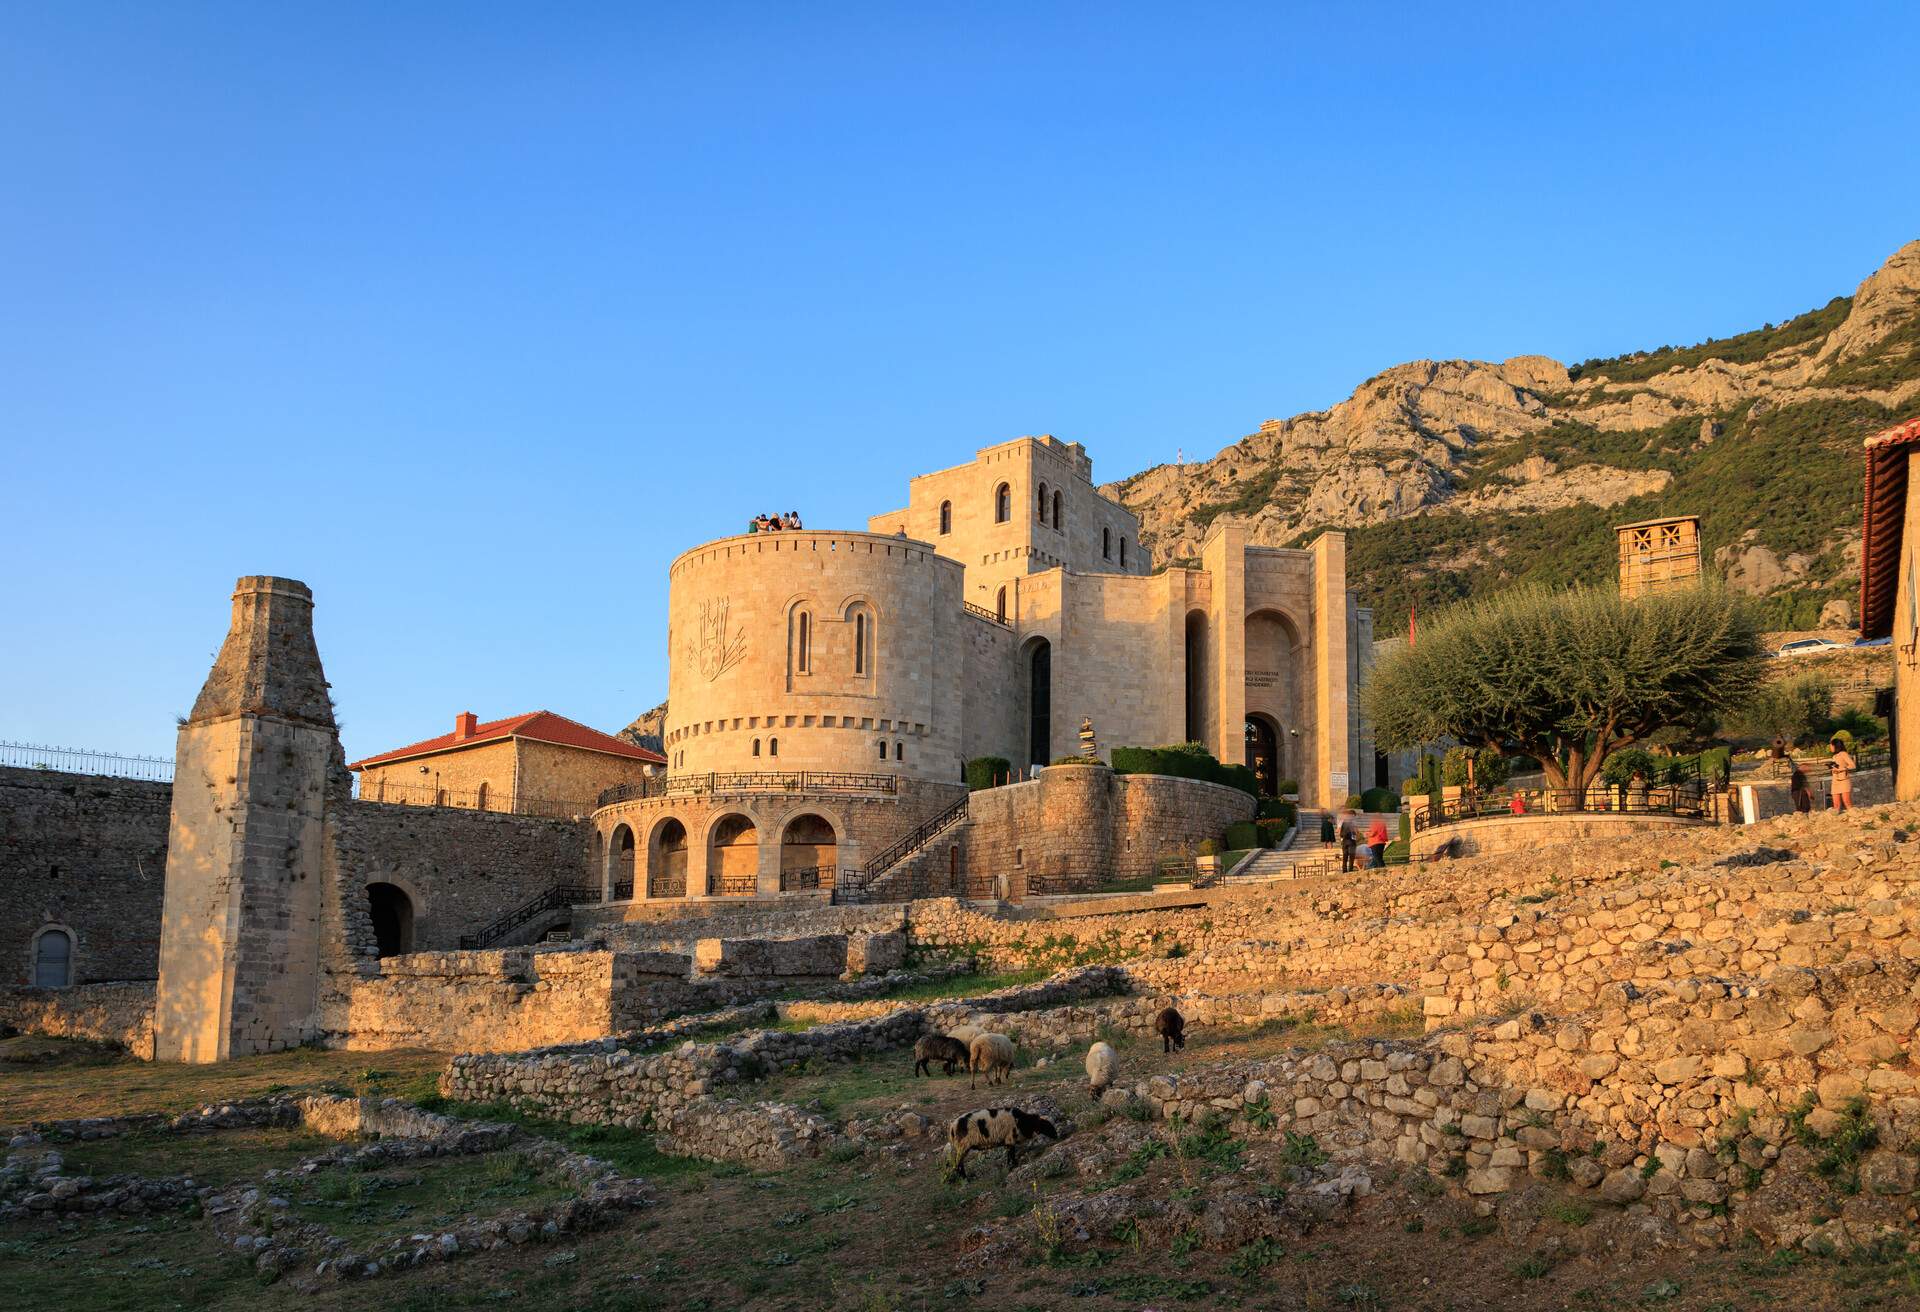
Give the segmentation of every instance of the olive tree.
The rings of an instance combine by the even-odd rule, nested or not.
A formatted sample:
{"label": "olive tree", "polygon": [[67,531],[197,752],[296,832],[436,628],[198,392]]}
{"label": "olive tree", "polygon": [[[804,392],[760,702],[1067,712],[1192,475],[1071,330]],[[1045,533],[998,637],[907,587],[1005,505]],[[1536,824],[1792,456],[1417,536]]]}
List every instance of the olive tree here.
{"label": "olive tree", "polygon": [[1404,750],[1450,738],[1465,745],[1501,749],[1512,743],[1539,760],[1550,786],[1584,796],[1611,751],[1634,743],[1670,724],[1733,710],[1747,702],[1762,678],[1764,659],[1752,613],[1740,599],[1719,589],[1703,588],[1657,593],[1627,601],[1610,589],[1551,590],[1527,587],[1454,606],[1419,634],[1417,645],[1401,648],[1375,666],[1363,698],[1379,744],[1387,750]]}

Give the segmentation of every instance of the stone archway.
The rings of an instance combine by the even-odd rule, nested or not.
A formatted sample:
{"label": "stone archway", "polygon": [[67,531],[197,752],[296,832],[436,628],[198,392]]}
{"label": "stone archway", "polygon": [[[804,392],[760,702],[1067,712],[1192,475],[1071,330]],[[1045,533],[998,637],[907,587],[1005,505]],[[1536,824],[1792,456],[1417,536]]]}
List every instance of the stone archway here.
{"label": "stone archway", "polygon": [[753,819],[741,813],[729,813],[716,820],[709,832],[708,894],[712,896],[733,897],[753,897],[757,892],[760,837]]}
{"label": "stone archway", "polygon": [[801,891],[833,888],[837,868],[837,837],[833,824],[823,816],[809,812],[792,817],[783,829],[780,845],[781,877],[781,891]]}
{"label": "stone archway", "polygon": [[647,897],[652,898],[683,898],[687,895],[688,847],[688,834],[683,821],[671,816],[659,822],[652,835],[649,846]]}
{"label": "stone archway", "polygon": [[623,822],[615,828],[609,840],[607,879],[609,896],[613,901],[632,897],[635,877],[636,841],[632,828]]}
{"label": "stone archway", "polygon": [[397,885],[383,882],[375,882],[367,885],[368,910],[374,933],[378,957],[384,958],[405,954],[414,950],[414,929],[415,911],[411,897]]}
{"label": "stone archway", "polygon": [[1207,623],[1204,611],[1194,610],[1188,613],[1185,622],[1185,742],[1211,743],[1211,735],[1207,727],[1206,698]]}
{"label": "stone archway", "polygon": [[1051,758],[1051,646],[1044,638],[1033,643],[1028,656],[1029,761],[1032,766],[1045,766]]}
{"label": "stone archway", "polygon": [[1247,716],[1245,730],[1245,763],[1254,773],[1260,795],[1264,797],[1278,797],[1283,767],[1281,736],[1277,726],[1270,718],[1261,713]]}

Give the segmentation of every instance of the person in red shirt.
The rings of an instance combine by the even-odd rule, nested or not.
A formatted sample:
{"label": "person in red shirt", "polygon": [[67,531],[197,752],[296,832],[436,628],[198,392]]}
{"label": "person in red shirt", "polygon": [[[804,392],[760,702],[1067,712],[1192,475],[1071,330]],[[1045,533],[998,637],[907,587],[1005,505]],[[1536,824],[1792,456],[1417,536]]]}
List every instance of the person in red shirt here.
{"label": "person in red shirt", "polygon": [[1388,841],[1388,832],[1384,819],[1376,815],[1367,832],[1369,847],[1369,867],[1374,868],[1384,867],[1384,857]]}
{"label": "person in red shirt", "polygon": [[1512,815],[1519,816],[1527,814],[1527,804],[1524,794],[1517,792],[1513,795],[1510,804],[1510,811]]}

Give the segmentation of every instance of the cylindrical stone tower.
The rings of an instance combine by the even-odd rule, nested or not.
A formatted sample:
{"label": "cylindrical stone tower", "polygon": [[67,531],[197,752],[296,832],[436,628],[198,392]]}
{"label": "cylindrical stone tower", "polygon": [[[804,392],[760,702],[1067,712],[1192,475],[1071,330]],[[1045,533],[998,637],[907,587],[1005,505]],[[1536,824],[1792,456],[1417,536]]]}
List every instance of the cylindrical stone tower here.
{"label": "cylindrical stone tower", "polygon": [[800,530],[738,536],[707,544],[681,555],[670,567],[670,678],[667,747],[671,773],[780,771],[887,773],[951,783],[960,779],[960,683],[964,666],[961,587],[963,568],[918,540],[868,533]]}

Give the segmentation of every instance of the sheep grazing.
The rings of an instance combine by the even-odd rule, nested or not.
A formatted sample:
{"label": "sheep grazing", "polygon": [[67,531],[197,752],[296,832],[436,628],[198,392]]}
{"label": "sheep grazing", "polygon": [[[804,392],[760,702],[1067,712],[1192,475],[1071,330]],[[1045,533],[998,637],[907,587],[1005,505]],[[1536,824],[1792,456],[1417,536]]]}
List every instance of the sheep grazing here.
{"label": "sheep grazing", "polygon": [[973,1040],[985,1031],[975,1025],[962,1025],[948,1030],[948,1036],[970,1047]]}
{"label": "sheep grazing", "polygon": [[961,1114],[951,1125],[949,1135],[953,1155],[952,1170],[959,1179],[967,1179],[964,1164],[967,1157],[974,1150],[1004,1147],[1008,1155],[1008,1169],[1017,1164],[1019,1145],[1039,1136],[1058,1139],[1059,1133],[1052,1121],[1016,1108],[994,1107]]}
{"label": "sheep grazing", "polygon": [[1184,1035],[1185,1021],[1183,1016],[1174,1008],[1170,1006],[1161,1010],[1155,1017],[1154,1026],[1155,1032],[1163,1038],[1163,1053],[1169,1053],[1175,1050],[1184,1048]]}
{"label": "sheep grazing", "polygon": [[1098,1097],[1112,1084],[1117,1064],[1117,1055],[1114,1048],[1106,1042],[1096,1042],[1090,1048],[1084,1061],[1092,1095]]}
{"label": "sheep grazing", "polygon": [[969,1068],[970,1073],[969,1088],[975,1087],[975,1076],[985,1072],[990,1086],[994,1081],[994,1074],[1000,1074],[1000,1083],[1006,1083],[1014,1064],[1015,1050],[1012,1041],[1006,1035],[987,1033],[978,1036],[971,1042]]}
{"label": "sheep grazing", "polygon": [[956,1064],[970,1062],[970,1049],[966,1043],[945,1035],[925,1035],[918,1040],[914,1049],[916,1077],[923,1075],[931,1076],[930,1065],[936,1061],[944,1066],[944,1074],[954,1075]]}

